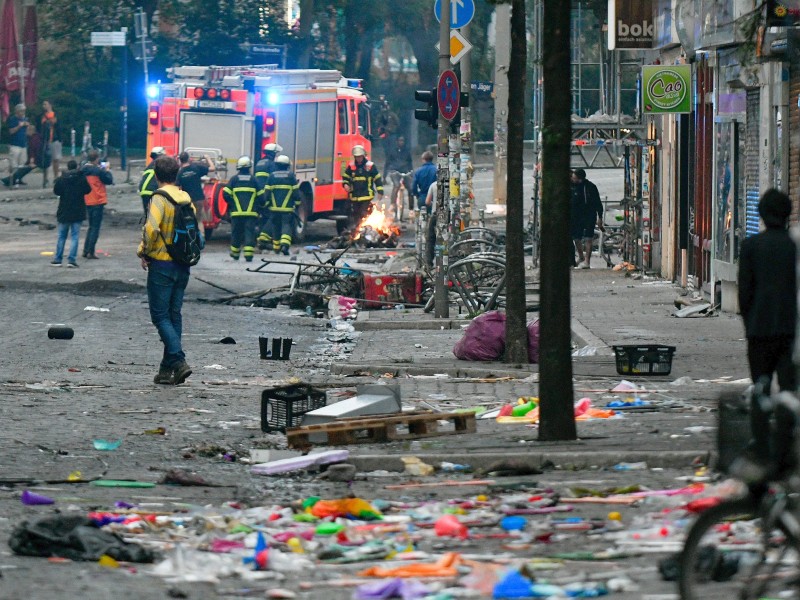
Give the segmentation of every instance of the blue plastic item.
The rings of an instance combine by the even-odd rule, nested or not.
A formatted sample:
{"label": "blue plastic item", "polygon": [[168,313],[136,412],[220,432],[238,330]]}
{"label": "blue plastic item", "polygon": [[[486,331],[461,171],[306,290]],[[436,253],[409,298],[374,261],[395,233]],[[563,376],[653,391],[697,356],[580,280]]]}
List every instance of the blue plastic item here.
{"label": "blue plastic item", "polygon": [[521,530],[525,528],[527,524],[526,518],[519,516],[508,516],[503,518],[500,522],[500,526],[503,530],[508,531],[517,531]]}
{"label": "blue plastic item", "polygon": [[532,598],[532,586],[531,581],[526,578],[517,571],[511,571],[500,581],[494,586],[493,595],[494,600],[524,598]]}

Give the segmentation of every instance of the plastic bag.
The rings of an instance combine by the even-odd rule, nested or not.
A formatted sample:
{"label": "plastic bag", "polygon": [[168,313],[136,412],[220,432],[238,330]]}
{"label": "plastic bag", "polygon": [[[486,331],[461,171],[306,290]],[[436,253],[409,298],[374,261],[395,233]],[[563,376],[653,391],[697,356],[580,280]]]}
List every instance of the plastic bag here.
{"label": "plastic bag", "polygon": [[539,320],[537,319],[527,324],[528,336],[528,355],[529,363],[538,364],[539,356]]}
{"label": "plastic bag", "polygon": [[490,311],[475,318],[466,329],[464,336],[454,346],[453,352],[457,359],[473,361],[493,361],[501,358],[505,348],[505,314],[498,311]]}

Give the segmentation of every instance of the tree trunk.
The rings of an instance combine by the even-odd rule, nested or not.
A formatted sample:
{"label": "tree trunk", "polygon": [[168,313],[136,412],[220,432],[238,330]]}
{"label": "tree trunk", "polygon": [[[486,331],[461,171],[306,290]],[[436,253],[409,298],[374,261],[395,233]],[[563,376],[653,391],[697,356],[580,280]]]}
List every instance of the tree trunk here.
{"label": "tree trunk", "polygon": [[541,249],[540,314],[540,419],[538,439],[544,441],[577,439],[574,417],[571,350],[571,313],[570,275],[572,251],[569,232],[571,187],[570,180],[571,100],[570,77],[570,2],[555,2],[545,1],[543,19],[544,36],[542,41],[544,94],[543,108],[542,205]]}
{"label": "tree trunk", "polygon": [[526,315],[523,215],[523,150],[525,123],[524,102],[526,91],[526,72],[527,54],[525,0],[513,0],[511,16],[511,49],[508,73],[509,89],[508,115],[507,184],[506,259],[506,363],[528,363],[528,341]]}

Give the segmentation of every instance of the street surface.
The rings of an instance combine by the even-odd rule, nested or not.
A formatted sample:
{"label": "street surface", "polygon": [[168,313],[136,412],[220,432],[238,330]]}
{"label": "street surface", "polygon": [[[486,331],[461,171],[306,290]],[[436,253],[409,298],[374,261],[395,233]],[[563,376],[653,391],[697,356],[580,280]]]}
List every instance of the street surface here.
{"label": "street surface", "polygon": [[[618,581],[614,599],[675,599],[675,585],[661,580],[657,561],[678,548],[687,523],[682,506],[691,496],[651,496],[626,505],[574,504],[572,513],[529,515],[523,535],[503,533],[496,523],[501,515],[558,494],[562,507],[578,489],[683,489],[691,479],[709,482],[705,466],[715,453],[716,400],[720,393],[745,389],[747,373],[741,325],[735,314],[695,319],[674,319],[672,302],[682,291],[665,281],[632,279],[601,267],[572,275],[575,345],[597,347],[596,355],[574,358],[575,400],[587,396],[596,407],[628,396],[607,391],[620,382],[608,346],[616,342],[676,344],[672,375],[634,381],[648,390],[634,393],[650,403],[648,408],[628,411],[622,418],[580,421],[578,441],[563,443],[538,443],[536,427],[479,419],[477,433],[415,441],[349,446],[358,474],[351,484],[323,480],[302,471],[278,478],[250,474],[250,451],[269,449],[288,457],[284,435],[261,433],[259,417],[261,390],[298,380],[327,390],[329,402],[354,394],[357,383],[397,382],[406,408],[448,410],[481,406],[489,410],[537,393],[536,367],[467,363],[453,359],[450,349],[461,334],[455,309],[451,314],[455,329],[430,327],[429,318],[415,311],[375,311],[360,316],[354,332],[337,336],[326,320],[283,306],[268,309],[246,299],[229,304],[213,302],[223,296],[284,285],[288,277],[250,273],[227,255],[227,225],[216,232],[190,282],[184,307],[184,346],[194,372],[184,385],[173,387],[153,385],[162,347],[148,314],[144,274],[135,255],[141,205],[131,185],[112,188],[95,261],[79,260],[80,269],[51,268],[47,254],[55,249],[55,201],[34,191],[0,191],[0,298],[5,347],[0,362],[0,419],[0,598],[4,600],[284,597],[344,599],[353,597],[353,575],[371,565],[396,566],[403,563],[374,558],[352,563],[314,561],[314,555],[332,543],[319,534],[305,544],[306,554],[294,554],[286,543],[273,543],[290,557],[289,567],[253,575],[236,557],[197,551],[218,539],[253,544],[254,534],[234,533],[237,522],[274,533],[315,527],[285,519],[270,525],[269,516],[312,495],[331,500],[352,494],[381,507],[399,532],[371,533],[349,529],[337,539],[340,553],[371,537],[373,545],[418,550],[416,562],[434,562],[450,550],[484,564],[531,565],[539,578],[559,584]],[[124,537],[174,557],[177,545],[183,561],[172,578],[151,576],[152,565],[101,566],[94,562],[57,562],[14,555],[5,543],[19,523],[49,514],[114,510],[115,501],[127,501],[139,511],[183,519],[181,523],[130,529]],[[517,460],[513,476],[454,473],[420,477],[402,473],[399,457],[412,455],[438,467],[441,461],[484,467],[501,458]],[[467,539],[435,537],[428,518],[445,508],[453,510],[471,529]],[[495,577],[485,568],[460,567],[459,574],[428,582],[434,587],[471,586],[475,597],[486,597],[476,579]],[[290,361],[266,361],[259,358],[258,336],[293,338]],[[81,481],[99,478],[156,483],[151,489],[109,488],[67,481],[76,471]],[[589,172],[603,195],[621,194],[621,171]],[[157,484],[173,468],[195,473],[212,485],[188,486]],[[309,244],[320,244],[336,234],[333,222],[320,221],[311,225]],[[490,203],[491,173],[480,169],[474,182],[479,204]],[[611,548],[622,557],[557,559],[544,560],[565,552],[601,552]],[[25,490],[56,499],[55,505],[25,506],[19,499]],[[75,329],[72,340],[48,340],[47,328],[58,323]],[[94,440],[122,441],[114,451],[95,450]],[[494,482],[457,488],[444,480],[470,481],[473,477]],[[387,490],[386,486],[419,481],[435,485]],[[314,260],[298,244],[292,258]],[[520,467],[533,465],[543,473],[521,475]],[[582,525],[598,522],[597,528],[581,532]],[[242,573],[226,576],[231,564]],[[355,252],[347,264],[360,264]],[[231,336],[236,345],[218,343]]]}

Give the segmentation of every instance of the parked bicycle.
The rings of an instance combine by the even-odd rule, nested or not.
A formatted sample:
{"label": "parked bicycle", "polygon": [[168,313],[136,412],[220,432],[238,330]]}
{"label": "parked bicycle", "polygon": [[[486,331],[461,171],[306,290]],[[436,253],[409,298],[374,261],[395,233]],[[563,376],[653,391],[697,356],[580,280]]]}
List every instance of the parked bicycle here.
{"label": "parked bicycle", "polygon": [[398,223],[402,222],[405,212],[407,205],[410,212],[414,212],[412,206],[409,202],[412,197],[410,192],[412,172],[401,172],[393,170],[388,174],[393,186],[391,192],[392,214],[394,221]]}
{"label": "parked bicycle", "polygon": [[784,392],[772,397],[765,395],[762,383],[754,392],[756,400],[762,403],[763,408],[775,414],[784,435],[773,435],[777,448],[771,452],[769,464],[763,466],[741,458],[730,467],[734,474],[749,472],[748,492],[743,496],[725,500],[702,513],[689,530],[679,561],[679,589],[682,600],[756,600],[764,598],[800,599],[800,471],[797,467],[798,424],[800,420],[800,401],[792,394]]}

